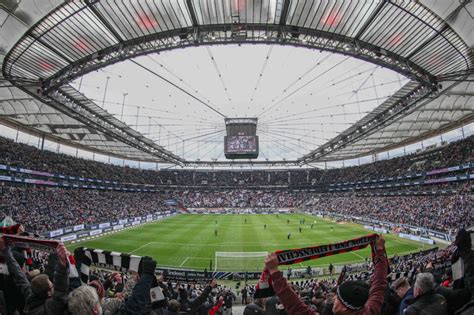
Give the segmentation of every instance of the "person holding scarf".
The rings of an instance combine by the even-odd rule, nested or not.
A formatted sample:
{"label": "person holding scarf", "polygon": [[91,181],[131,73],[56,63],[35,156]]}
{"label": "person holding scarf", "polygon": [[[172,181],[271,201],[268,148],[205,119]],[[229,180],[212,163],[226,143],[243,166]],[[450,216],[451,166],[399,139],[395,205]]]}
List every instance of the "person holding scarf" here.
{"label": "person holding scarf", "polygon": [[[333,311],[334,315],[376,315],[381,314],[384,298],[384,293],[387,287],[388,262],[385,251],[385,241],[383,237],[378,236],[373,247],[373,261],[375,270],[372,276],[370,287],[367,283],[360,281],[346,281],[337,287],[336,295],[333,307]],[[265,265],[273,284],[273,288],[281,302],[284,306],[286,311],[289,315],[318,315],[320,314],[307,305],[299,297],[278,269],[278,259],[276,254],[272,253],[267,256],[265,260]]]}

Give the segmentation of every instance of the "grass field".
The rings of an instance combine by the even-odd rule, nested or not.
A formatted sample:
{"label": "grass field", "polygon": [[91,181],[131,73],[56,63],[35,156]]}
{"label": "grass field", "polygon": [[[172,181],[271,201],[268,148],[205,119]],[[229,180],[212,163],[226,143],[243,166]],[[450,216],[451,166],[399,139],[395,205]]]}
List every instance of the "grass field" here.
{"label": "grass field", "polygon": [[[332,243],[365,235],[371,233],[357,224],[346,224],[336,223],[309,215],[297,214],[271,215],[198,215],[182,214],[164,220],[78,244],[70,244],[70,248],[81,246],[134,254],[141,256],[150,256],[156,259],[159,266],[185,268],[202,270],[209,267],[211,259],[215,268],[215,252],[271,252],[276,250]],[[315,266],[326,266],[330,263],[337,264],[362,262],[366,257],[370,257],[370,248],[358,251],[346,253],[311,261],[294,266],[295,268],[308,265]],[[385,235],[387,252],[389,256],[407,254],[429,246],[403,239],[393,235]],[[218,260],[218,270],[260,270],[263,265],[263,258],[251,259],[234,258]],[[306,225],[299,225],[299,219],[306,219]],[[315,219],[317,222],[312,230],[310,226]],[[287,239],[287,233],[291,231],[291,240]],[[214,236],[216,228],[219,235]],[[264,231],[264,224],[268,226]],[[301,226],[302,232],[298,232]]]}

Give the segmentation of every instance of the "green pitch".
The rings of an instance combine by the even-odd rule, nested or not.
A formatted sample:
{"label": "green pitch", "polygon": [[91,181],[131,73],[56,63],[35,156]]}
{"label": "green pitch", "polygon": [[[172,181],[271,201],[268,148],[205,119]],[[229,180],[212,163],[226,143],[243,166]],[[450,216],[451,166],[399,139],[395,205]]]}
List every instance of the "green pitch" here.
{"label": "green pitch", "polygon": [[[164,220],[78,244],[70,244],[70,248],[81,246],[126,253],[142,256],[150,256],[157,260],[158,266],[186,268],[202,270],[210,267],[210,260],[215,269],[215,252],[271,252],[277,250],[333,243],[366,235],[372,233],[358,225],[336,223],[309,215],[301,214],[280,214],[278,219],[275,214],[261,215],[198,215],[182,214]],[[294,265],[294,268],[310,265],[316,267],[326,266],[330,264],[341,264],[362,262],[366,257],[370,257],[370,248],[362,250],[346,253]],[[218,270],[260,270],[263,265],[263,258],[222,258],[218,257],[217,265]],[[389,256],[405,254],[427,248],[429,246],[390,235],[385,235],[387,252]],[[305,225],[299,225],[300,219],[305,219]],[[311,230],[311,225],[316,219],[316,223]],[[286,238],[290,231],[291,239]],[[301,226],[302,232],[298,232]]]}

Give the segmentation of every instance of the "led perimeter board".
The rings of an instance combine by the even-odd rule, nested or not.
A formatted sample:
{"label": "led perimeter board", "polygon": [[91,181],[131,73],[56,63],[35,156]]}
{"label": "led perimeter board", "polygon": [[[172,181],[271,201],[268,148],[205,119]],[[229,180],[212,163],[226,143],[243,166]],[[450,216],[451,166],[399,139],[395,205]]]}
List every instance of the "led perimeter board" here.
{"label": "led perimeter board", "polygon": [[224,138],[224,152],[227,159],[253,159],[258,157],[259,149],[258,137],[256,134],[257,122],[257,118],[225,118],[226,131],[226,135]]}

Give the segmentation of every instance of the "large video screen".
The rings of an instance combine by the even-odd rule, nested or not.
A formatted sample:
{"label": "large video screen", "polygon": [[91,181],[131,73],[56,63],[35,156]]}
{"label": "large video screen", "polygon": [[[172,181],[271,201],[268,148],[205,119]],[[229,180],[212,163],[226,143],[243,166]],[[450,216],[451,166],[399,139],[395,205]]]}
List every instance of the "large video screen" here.
{"label": "large video screen", "polygon": [[257,148],[256,140],[256,136],[230,136],[228,137],[227,138],[227,152],[230,153],[246,153],[255,152]]}
{"label": "large video screen", "polygon": [[258,154],[258,136],[249,136],[240,135],[236,136],[225,136],[225,153],[226,157],[231,158],[255,158]]}

